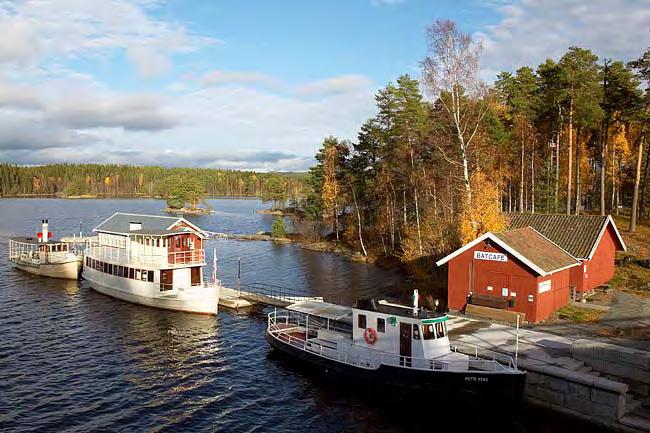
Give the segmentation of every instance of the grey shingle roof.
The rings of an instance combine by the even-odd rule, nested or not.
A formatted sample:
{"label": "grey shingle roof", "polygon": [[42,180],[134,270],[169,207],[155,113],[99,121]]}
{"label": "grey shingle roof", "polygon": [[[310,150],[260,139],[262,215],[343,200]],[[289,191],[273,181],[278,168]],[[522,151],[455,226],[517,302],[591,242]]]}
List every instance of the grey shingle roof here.
{"label": "grey shingle roof", "polygon": [[547,273],[571,266],[580,264],[577,260],[532,228],[527,227],[526,227],[493,234],[498,238],[542,270]]}
{"label": "grey shingle roof", "polygon": [[[163,234],[169,231],[166,229],[182,218],[176,217],[158,216],[122,213],[116,213],[96,227],[94,231],[100,232],[123,233]],[[130,231],[130,222],[138,222],[142,224],[142,230]]]}
{"label": "grey shingle roof", "polygon": [[530,226],[576,258],[587,258],[598,240],[599,235],[608,218],[607,216],[591,215],[533,214],[527,213],[507,213],[509,220],[509,229],[516,229]]}

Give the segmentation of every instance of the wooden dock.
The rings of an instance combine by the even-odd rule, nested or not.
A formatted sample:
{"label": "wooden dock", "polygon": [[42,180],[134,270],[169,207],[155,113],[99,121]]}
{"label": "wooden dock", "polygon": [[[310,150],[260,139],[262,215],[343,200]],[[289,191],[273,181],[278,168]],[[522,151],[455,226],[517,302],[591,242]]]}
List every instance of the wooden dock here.
{"label": "wooden dock", "polygon": [[255,305],[278,307],[283,308],[294,303],[308,300],[317,301],[323,301],[323,297],[318,297],[308,296],[295,290],[273,285],[261,283],[252,283],[237,289],[222,287],[220,299],[220,305],[227,308],[236,310],[249,308]]}

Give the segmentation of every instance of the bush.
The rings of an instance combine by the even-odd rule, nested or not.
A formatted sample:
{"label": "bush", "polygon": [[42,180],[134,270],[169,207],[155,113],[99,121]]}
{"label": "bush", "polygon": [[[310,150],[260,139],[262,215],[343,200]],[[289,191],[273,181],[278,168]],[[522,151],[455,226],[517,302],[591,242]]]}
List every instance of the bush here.
{"label": "bush", "polygon": [[276,217],[273,223],[271,230],[271,236],[275,238],[285,238],[286,236],[286,230],[283,218],[279,217]]}

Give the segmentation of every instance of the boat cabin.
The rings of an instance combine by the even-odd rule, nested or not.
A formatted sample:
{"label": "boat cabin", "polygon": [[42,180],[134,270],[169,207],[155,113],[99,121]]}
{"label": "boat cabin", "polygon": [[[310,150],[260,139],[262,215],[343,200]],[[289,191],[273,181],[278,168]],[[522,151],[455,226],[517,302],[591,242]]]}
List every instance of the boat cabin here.
{"label": "boat cabin", "polygon": [[55,263],[66,258],[71,251],[72,253],[72,246],[68,243],[52,239],[52,232],[49,231],[49,221],[46,219],[41,221],[41,231],[35,236],[22,236],[9,238],[9,259],[14,262],[18,261],[34,263]]}
{"label": "boat cabin", "polygon": [[156,283],[163,292],[175,290],[184,287],[199,286],[203,284],[202,268],[205,264],[205,253],[203,247],[203,241],[207,236],[201,229],[182,217],[157,216],[122,213],[116,213],[92,230],[97,233],[97,238],[88,244],[86,251],[86,266],[97,271],[119,277]]}
{"label": "boat cabin", "polygon": [[435,358],[452,356],[446,327],[447,315],[395,304],[370,299],[357,301],[355,307],[348,307],[317,301],[304,301],[287,306],[287,310],[302,313],[306,316],[305,323],[306,335],[309,341],[346,351],[345,347],[336,346],[341,342],[363,349],[394,357],[401,366],[410,367],[419,360],[426,363]]}

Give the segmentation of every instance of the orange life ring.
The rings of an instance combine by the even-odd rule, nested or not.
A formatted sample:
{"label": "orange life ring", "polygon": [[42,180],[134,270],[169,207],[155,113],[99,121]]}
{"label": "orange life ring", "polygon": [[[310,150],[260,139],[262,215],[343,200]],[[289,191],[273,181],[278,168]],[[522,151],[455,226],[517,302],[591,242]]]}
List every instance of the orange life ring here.
{"label": "orange life ring", "polygon": [[376,330],[372,328],[367,328],[364,332],[364,338],[367,344],[372,345],[376,343],[378,339],[378,335]]}

